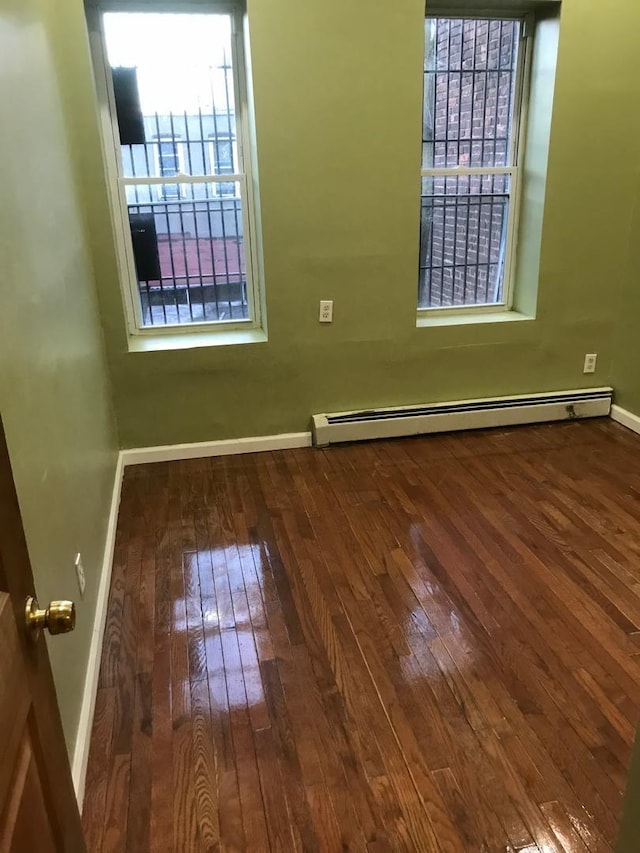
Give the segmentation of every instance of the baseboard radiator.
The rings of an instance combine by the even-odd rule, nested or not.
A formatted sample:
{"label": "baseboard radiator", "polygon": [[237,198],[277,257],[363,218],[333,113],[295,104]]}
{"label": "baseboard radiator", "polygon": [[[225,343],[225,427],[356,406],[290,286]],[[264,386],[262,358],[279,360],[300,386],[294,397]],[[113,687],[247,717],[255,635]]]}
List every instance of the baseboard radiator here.
{"label": "baseboard radiator", "polygon": [[328,414],[313,415],[313,444],[323,447],[336,443],[453,431],[548,422],[610,415],[613,391],[608,387],[582,391],[578,390],[494,398]]}

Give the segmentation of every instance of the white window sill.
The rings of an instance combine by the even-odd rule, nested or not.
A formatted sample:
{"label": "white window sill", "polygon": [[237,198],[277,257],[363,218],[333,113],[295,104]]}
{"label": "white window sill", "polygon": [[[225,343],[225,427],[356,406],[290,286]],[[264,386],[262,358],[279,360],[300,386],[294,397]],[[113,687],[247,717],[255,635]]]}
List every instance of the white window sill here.
{"label": "white window sill", "polygon": [[440,314],[437,310],[421,312],[418,316],[416,324],[418,328],[446,326],[456,326],[510,322],[533,321],[535,317],[512,310],[503,310],[492,312],[482,312],[446,313]]}
{"label": "white window sill", "polygon": [[129,352],[146,352],[180,350],[209,347],[262,343],[267,341],[267,335],[263,329],[236,329],[225,331],[204,331],[180,333],[159,332],[158,334],[129,336],[128,343]]}

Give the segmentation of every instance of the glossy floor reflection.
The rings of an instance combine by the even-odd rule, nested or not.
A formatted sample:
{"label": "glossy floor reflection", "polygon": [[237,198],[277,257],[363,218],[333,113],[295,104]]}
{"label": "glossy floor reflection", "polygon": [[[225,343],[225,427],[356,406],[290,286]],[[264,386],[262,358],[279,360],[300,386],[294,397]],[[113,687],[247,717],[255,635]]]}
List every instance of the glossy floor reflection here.
{"label": "glossy floor reflection", "polygon": [[607,851],[613,848],[640,695],[640,439],[607,420],[527,428],[140,466],[126,470],[83,818],[90,851],[314,850],[501,851]]}

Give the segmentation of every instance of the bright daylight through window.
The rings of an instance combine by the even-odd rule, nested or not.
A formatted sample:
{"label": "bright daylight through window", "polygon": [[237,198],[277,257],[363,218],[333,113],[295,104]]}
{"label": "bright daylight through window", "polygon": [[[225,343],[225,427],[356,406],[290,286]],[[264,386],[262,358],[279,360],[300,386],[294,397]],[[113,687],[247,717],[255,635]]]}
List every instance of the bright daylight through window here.
{"label": "bright daylight through window", "polygon": [[475,306],[510,306],[517,218],[517,195],[519,172],[519,134],[524,72],[524,21],[515,19],[433,18],[426,18],[425,35],[422,189],[418,305],[420,309],[451,309]]}
{"label": "bright daylight through window", "polygon": [[235,16],[225,14],[115,13],[103,15],[103,28],[111,87],[109,95],[116,146],[118,205],[125,245],[121,247],[129,280],[128,307],[133,329],[173,326],[192,328],[204,323],[249,323],[255,319],[254,268],[251,243],[253,212],[250,184],[246,167],[241,59],[236,53]]}

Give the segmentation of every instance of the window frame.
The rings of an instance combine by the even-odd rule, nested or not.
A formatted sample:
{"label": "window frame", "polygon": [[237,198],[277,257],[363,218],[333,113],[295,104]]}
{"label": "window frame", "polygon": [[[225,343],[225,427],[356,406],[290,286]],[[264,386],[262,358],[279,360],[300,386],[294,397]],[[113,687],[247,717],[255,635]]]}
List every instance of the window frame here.
{"label": "window frame", "polygon": [[[128,334],[133,338],[157,338],[165,336],[224,333],[262,329],[262,309],[256,202],[256,184],[252,166],[250,125],[251,117],[248,95],[248,69],[245,50],[243,12],[237,4],[204,0],[182,4],[177,0],[88,0],[86,12],[97,93],[105,171],[120,283]],[[103,21],[104,14],[110,12],[185,14],[220,14],[229,16],[231,24],[231,61],[234,92],[236,164],[241,170],[234,174],[194,176],[178,175],[174,180],[166,177],[126,178],[124,173],[112,78],[108,61]],[[149,186],[157,185],[161,194],[163,184],[209,184],[218,182],[235,182],[240,188],[248,318],[228,321],[200,321],[178,324],[144,325],[140,295],[128,218],[127,186],[143,183]],[[221,203],[232,196],[219,196],[215,199]]]}
{"label": "window frame", "polygon": [[[418,322],[438,318],[466,316],[480,314],[506,314],[514,310],[517,251],[521,210],[522,170],[526,152],[527,119],[529,102],[535,21],[535,14],[531,12],[504,12],[493,9],[483,10],[476,7],[465,10],[457,9],[450,11],[444,8],[425,15],[425,21],[430,19],[495,20],[516,20],[521,22],[520,40],[514,92],[513,123],[510,147],[510,165],[505,167],[451,167],[427,169],[422,168],[422,143],[420,154],[420,188],[424,177],[462,177],[472,175],[506,175],[510,180],[508,224],[503,275],[503,298],[501,302],[472,305],[417,307]],[[424,90],[421,105],[421,116],[424,110]]]}

